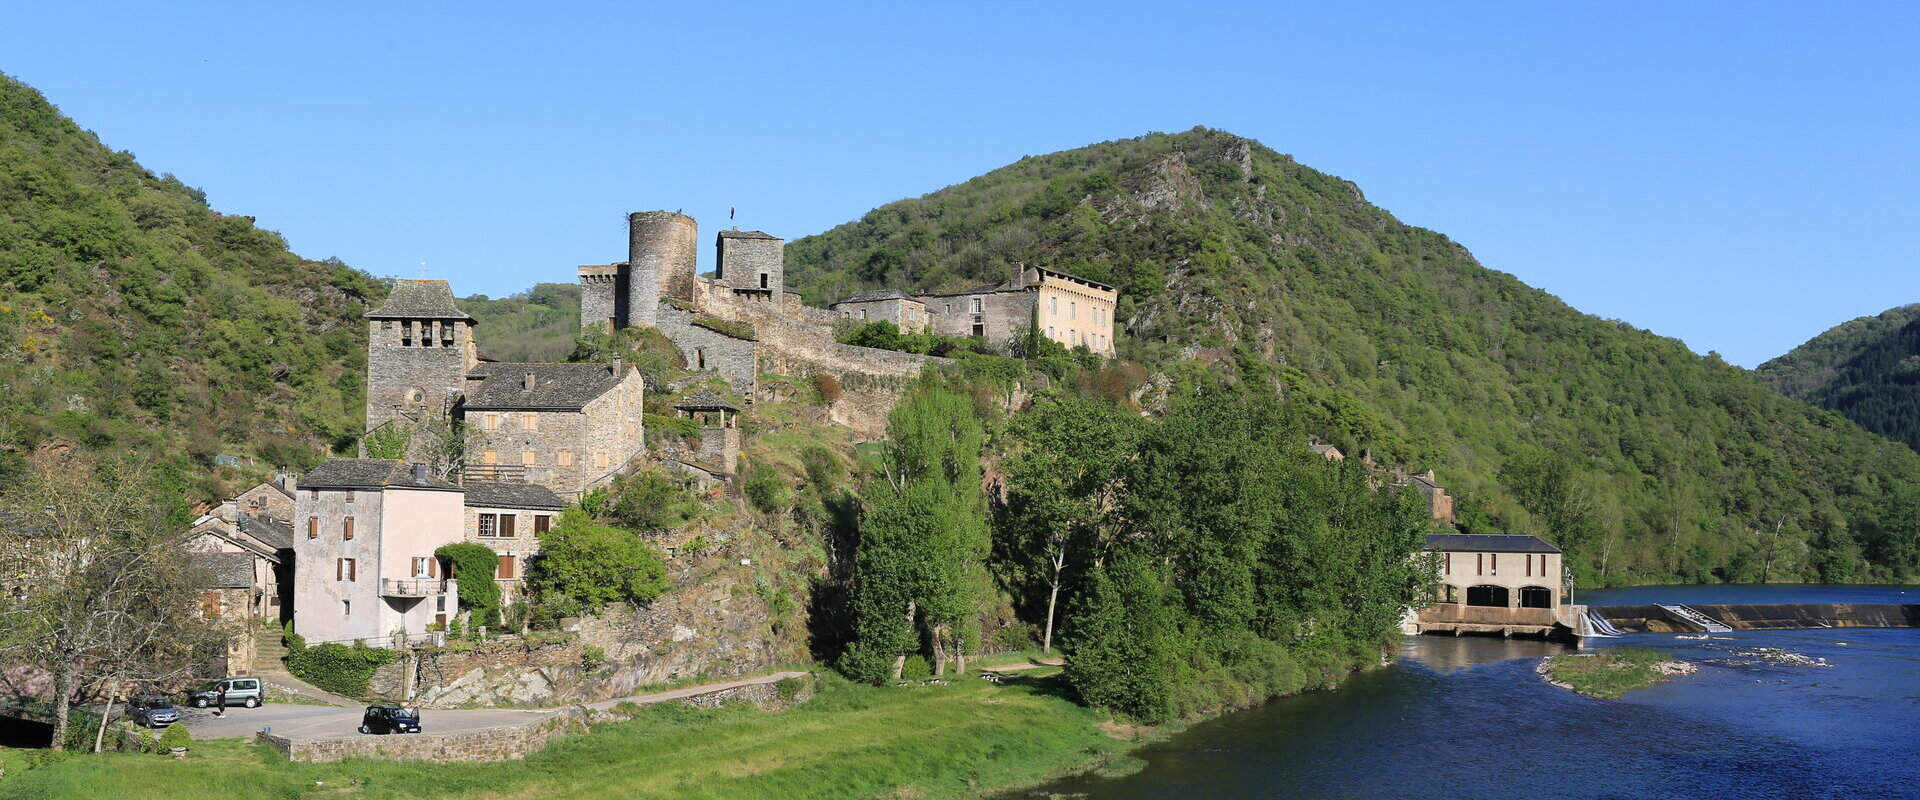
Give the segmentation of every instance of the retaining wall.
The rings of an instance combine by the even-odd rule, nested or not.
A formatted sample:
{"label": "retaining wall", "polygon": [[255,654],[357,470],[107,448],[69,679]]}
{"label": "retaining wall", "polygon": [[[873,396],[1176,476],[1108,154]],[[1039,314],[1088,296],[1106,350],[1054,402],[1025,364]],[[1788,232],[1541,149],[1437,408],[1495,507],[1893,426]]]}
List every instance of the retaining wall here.
{"label": "retaining wall", "polygon": [[583,712],[570,707],[526,723],[442,733],[366,735],[344,738],[293,739],[264,732],[256,733],[256,742],[270,746],[292,761],[315,763],[337,762],[347,758],[369,758],[447,762],[467,762],[520,760],[544,747],[551,739],[582,725]]}

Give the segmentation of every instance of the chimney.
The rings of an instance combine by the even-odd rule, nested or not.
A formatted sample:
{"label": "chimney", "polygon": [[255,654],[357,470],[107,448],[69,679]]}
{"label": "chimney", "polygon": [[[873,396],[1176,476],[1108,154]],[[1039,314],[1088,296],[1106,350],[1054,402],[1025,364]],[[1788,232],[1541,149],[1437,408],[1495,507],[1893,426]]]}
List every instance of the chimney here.
{"label": "chimney", "polygon": [[229,524],[237,524],[240,516],[239,505],[236,499],[231,498],[222,500],[217,511],[218,517]]}
{"label": "chimney", "polygon": [[617,379],[624,375],[624,363],[623,358],[617,356],[611,361],[612,375]]}
{"label": "chimney", "polygon": [[426,482],[428,475],[428,468],[426,464],[415,463],[410,465],[413,479],[417,482]]}
{"label": "chimney", "polygon": [[1014,262],[1011,269],[1011,275],[1010,288],[1017,290],[1021,290],[1026,288],[1027,282],[1025,265],[1021,262]]}
{"label": "chimney", "polygon": [[531,372],[527,372],[524,376],[523,388],[527,391],[532,391],[535,386],[535,374]]}

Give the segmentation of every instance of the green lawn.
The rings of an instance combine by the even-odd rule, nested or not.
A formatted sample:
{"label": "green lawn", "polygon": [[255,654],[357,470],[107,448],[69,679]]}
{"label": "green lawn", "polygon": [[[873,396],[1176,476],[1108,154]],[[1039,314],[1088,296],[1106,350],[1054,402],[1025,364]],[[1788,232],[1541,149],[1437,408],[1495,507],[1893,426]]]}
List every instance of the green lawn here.
{"label": "green lawn", "polygon": [[27,770],[23,751],[0,752],[7,768],[0,797],[159,800],[185,797],[280,798],[303,796],[386,798],[563,798],[968,797],[1034,782],[1101,761],[1131,747],[1098,728],[1105,717],[1061,698],[1059,679],[1023,679],[996,685],[969,676],[950,685],[878,689],[823,676],[817,697],[785,713],[769,714],[746,705],[700,710],[677,705],[650,707],[633,721],[599,726],[589,735],[564,737],[525,762],[497,764],[438,764],[358,761],[331,765],[289,764],[266,749],[234,742],[196,744],[190,758],[179,763],[154,755],[73,756],[64,763]]}

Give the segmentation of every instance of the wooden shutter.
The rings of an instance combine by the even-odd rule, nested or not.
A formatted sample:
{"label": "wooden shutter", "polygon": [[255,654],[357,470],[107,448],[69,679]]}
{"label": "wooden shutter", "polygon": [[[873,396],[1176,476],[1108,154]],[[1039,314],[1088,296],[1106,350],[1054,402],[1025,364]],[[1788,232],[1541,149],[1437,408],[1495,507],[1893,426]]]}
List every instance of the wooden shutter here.
{"label": "wooden shutter", "polygon": [[1450,575],[1451,573],[1451,553],[1445,553],[1443,556],[1443,574]]}
{"label": "wooden shutter", "polygon": [[1476,575],[1484,575],[1485,561],[1485,554],[1481,553],[1476,553]]}
{"label": "wooden shutter", "polygon": [[343,532],[343,539],[350,540],[354,538],[354,517],[347,517],[344,519]]}
{"label": "wooden shutter", "polygon": [[515,577],[514,570],[515,556],[499,556],[498,577],[501,579],[510,579]]}
{"label": "wooden shutter", "polygon": [[203,592],[202,599],[202,617],[210,619],[221,617],[221,592],[217,590],[208,590]]}
{"label": "wooden shutter", "polygon": [[344,580],[345,570],[345,564],[346,560],[343,558],[336,558],[336,581]]}
{"label": "wooden shutter", "polygon": [[311,516],[309,519],[308,534],[307,539],[316,539],[318,535],[318,520],[317,516]]}
{"label": "wooden shutter", "polygon": [[549,515],[536,515],[534,518],[534,535],[537,537],[543,535],[549,531],[551,518]]}
{"label": "wooden shutter", "polygon": [[498,535],[501,537],[512,537],[516,536],[516,523],[517,515],[513,514],[502,514],[499,518],[499,524]]}

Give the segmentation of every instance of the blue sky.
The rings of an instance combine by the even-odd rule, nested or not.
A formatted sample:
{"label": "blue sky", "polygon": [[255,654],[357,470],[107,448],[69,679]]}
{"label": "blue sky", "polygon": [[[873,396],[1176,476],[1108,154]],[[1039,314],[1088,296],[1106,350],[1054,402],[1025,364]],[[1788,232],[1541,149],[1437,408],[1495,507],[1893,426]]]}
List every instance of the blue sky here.
{"label": "blue sky", "polygon": [[1626,320],[1751,367],[1841,321],[1920,299],[1920,5],[1888,3],[1337,4],[881,4],[809,9],[803,4],[468,4],[43,4],[9,11],[0,69],[31,84],[109,144],[207,191],[216,209],[255,216],[308,257],[336,256],[377,275],[446,277],[460,294],[506,295],[542,281],[571,281],[574,265],[623,259],[625,211],[680,208],[701,220],[704,240],[738,206],[738,224],[795,239],[856,218],[876,205],[951,185],[1024,156],[1196,125],[1232,130],[1355,183],[1404,221],[1448,233],[1482,260],[1593,314]]}

